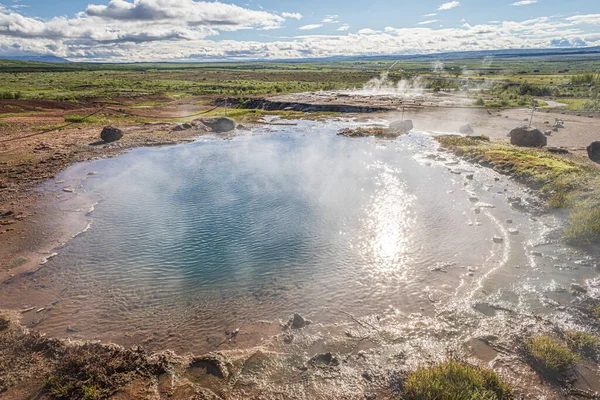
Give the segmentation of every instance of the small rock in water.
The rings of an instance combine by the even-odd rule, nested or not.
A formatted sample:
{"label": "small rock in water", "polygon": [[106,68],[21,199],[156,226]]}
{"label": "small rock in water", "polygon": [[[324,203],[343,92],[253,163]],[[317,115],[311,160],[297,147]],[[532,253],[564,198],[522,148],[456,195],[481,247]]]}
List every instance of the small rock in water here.
{"label": "small rock in water", "polygon": [[290,334],[285,334],[283,337],[284,343],[289,344],[291,344],[292,343],[294,339],[294,335]]}
{"label": "small rock in water", "polygon": [[469,135],[474,133],[474,131],[470,124],[465,124],[459,128],[459,133]]}
{"label": "small rock in water", "polygon": [[533,251],[532,250],[531,255],[539,257],[543,256],[542,255],[542,253],[537,251]]}
{"label": "small rock in water", "polygon": [[322,354],[320,354],[316,355],[309,360],[309,363],[315,366],[323,365],[328,366],[335,366],[339,365],[339,359],[330,352]]}
{"label": "small rock in water", "polygon": [[476,207],[475,209],[474,207],[474,211],[476,214],[480,214],[481,213],[481,209],[480,207]]}
{"label": "small rock in water", "polygon": [[295,313],[292,318],[288,321],[288,326],[292,328],[293,329],[300,329],[310,324],[311,322],[312,321],[306,319],[299,314]]}
{"label": "small rock in water", "polygon": [[414,128],[412,120],[397,120],[399,121],[394,121],[389,124],[389,129],[395,131],[403,133],[407,133]]}
{"label": "small rock in water", "polygon": [[587,289],[580,285],[576,283],[571,283],[570,287],[573,292],[583,293],[587,293]]}
{"label": "small rock in water", "polygon": [[518,229],[513,228],[509,228],[508,231],[511,235],[515,235],[519,234],[519,233]]}
{"label": "small rock in water", "polygon": [[506,222],[508,224],[512,224],[513,222],[513,220],[511,219],[507,219]]}
{"label": "small rock in water", "polygon": [[469,199],[469,201],[473,202],[477,202],[480,200],[475,196],[470,196]]}
{"label": "small rock in water", "polygon": [[94,172],[96,171],[92,172],[90,172],[86,175],[90,176],[93,176],[98,174],[98,172]]}
{"label": "small rock in water", "polygon": [[474,179],[474,174],[467,174],[465,177],[470,180]]}
{"label": "small rock in water", "polygon": [[494,237],[493,239],[494,243],[503,243],[504,239],[503,241],[503,238],[499,237]]}
{"label": "small rock in water", "polygon": [[64,191],[62,192],[73,193],[75,190],[71,188],[66,187],[62,189]]}

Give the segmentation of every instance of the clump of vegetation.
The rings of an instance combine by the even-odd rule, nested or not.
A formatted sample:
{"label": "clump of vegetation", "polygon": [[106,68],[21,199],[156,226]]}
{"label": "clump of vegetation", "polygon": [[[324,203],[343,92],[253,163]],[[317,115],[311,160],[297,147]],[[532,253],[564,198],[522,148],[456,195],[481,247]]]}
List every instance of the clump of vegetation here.
{"label": "clump of vegetation", "polygon": [[600,304],[595,304],[597,305],[590,306],[589,309],[595,318],[598,323],[600,323]]}
{"label": "clump of vegetation", "polygon": [[567,344],[571,349],[580,353],[589,354],[596,354],[600,349],[600,338],[589,333],[580,331],[566,331],[564,335],[565,335],[565,340]]}
{"label": "clump of vegetation", "polygon": [[569,224],[565,231],[565,236],[569,242],[573,244],[586,245],[600,241],[600,205],[592,208],[577,208],[572,210],[569,219]]}
{"label": "clump of vegetation", "polygon": [[7,329],[10,325],[10,320],[5,316],[1,314],[0,315],[0,332],[1,332]]}
{"label": "clump of vegetation", "polygon": [[21,92],[19,91],[14,92],[8,91],[2,91],[4,92],[0,92],[0,99],[5,100],[17,100],[21,98],[22,96]]}
{"label": "clump of vegetation", "polygon": [[[440,136],[436,138],[442,146],[449,149],[471,161],[483,162],[488,164],[500,172],[517,176],[528,182],[542,186],[561,181],[565,175],[584,173],[584,169],[573,161],[558,157],[544,151],[534,150],[526,150],[511,146],[488,143],[489,138],[479,137]],[[553,189],[550,184],[547,190]]]}
{"label": "clump of vegetation", "polygon": [[536,363],[543,367],[547,371],[555,373],[564,373],[569,371],[575,364],[578,360],[578,357],[571,349],[556,338],[548,335],[540,335],[532,337],[525,341],[525,345],[527,352]]}
{"label": "clump of vegetation", "polygon": [[154,377],[161,373],[163,368],[161,361],[155,363],[148,360],[144,352],[140,350],[125,350],[118,348],[112,348],[98,344],[86,344],[81,346],[67,347],[59,355],[57,363],[45,381],[44,386],[50,396],[60,399],[94,399],[107,398],[136,377]]}
{"label": "clump of vegetation", "polygon": [[584,111],[589,112],[593,112],[600,111],[600,100],[587,100],[585,101],[584,101],[581,107],[581,110]]}
{"label": "clump of vegetation", "polygon": [[429,368],[422,368],[408,374],[403,384],[404,392],[404,398],[416,400],[466,399],[477,400],[498,400],[511,398],[511,392],[507,385],[491,370],[466,364],[458,361],[448,361]]}
{"label": "clump of vegetation", "polygon": [[586,74],[581,74],[572,76],[571,79],[571,83],[574,85],[585,85],[600,86],[600,74],[596,73],[584,73]]}
{"label": "clump of vegetation", "polygon": [[440,136],[436,138],[441,146],[470,161],[490,166],[499,172],[520,178],[525,183],[537,189],[546,197],[551,208],[571,208],[569,224],[564,233],[568,242],[577,245],[586,245],[592,243],[600,242],[600,197],[596,194],[600,188],[600,182],[594,169],[574,159],[557,155],[541,149],[525,149],[503,144],[491,143],[481,138],[452,136]]}
{"label": "clump of vegetation", "polygon": [[5,330],[0,335],[0,395],[10,387],[28,378],[39,376],[40,372],[44,370],[47,359],[43,355],[50,353],[50,340],[35,332],[28,334],[22,335],[15,329]]}
{"label": "clump of vegetation", "polygon": [[396,130],[391,130],[386,128],[378,127],[360,127],[356,128],[345,128],[339,131],[338,135],[342,136],[351,137],[369,137],[390,138],[394,138],[406,134],[405,132],[401,132]]}
{"label": "clump of vegetation", "polygon": [[105,118],[94,116],[90,116],[74,114],[69,114],[64,117],[65,121],[65,122],[76,123],[88,123],[93,124],[100,123],[104,123],[108,120]]}

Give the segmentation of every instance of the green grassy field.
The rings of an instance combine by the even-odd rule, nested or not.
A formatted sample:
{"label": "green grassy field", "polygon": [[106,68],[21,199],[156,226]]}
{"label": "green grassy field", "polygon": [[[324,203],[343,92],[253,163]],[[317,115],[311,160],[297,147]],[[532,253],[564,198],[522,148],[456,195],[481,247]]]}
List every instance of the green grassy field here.
{"label": "green grassy field", "polygon": [[[142,64],[89,64],[71,63],[57,64],[4,60],[0,60],[0,99],[38,99],[68,101],[161,95],[177,99],[188,96],[254,96],[325,90],[359,88],[388,69],[390,82],[421,76],[425,90],[438,91],[458,90],[466,85],[480,90],[485,99],[482,105],[506,107],[529,106],[535,96],[548,96],[571,99],[570,108],[574,110],[583,109],[585,100],[597,100],[600,77],[588,81],[582,78],[593,75],[600,65],[600,56],[581,55],[577,56],[562,56],[555,59],[548,57],[517,57],[502,59],[477,58],[445,59],[436,62],[443,63],[443,69],[435,71],[434,64],[437,60],[427,59],[404,60],[396,63],[393,59],[377,60],[364,59],[320,62],[267,62],[182,64],[178,63]],[[139,106],[152,106],[156,103],[140,101]],[[588,110],[593,111],[594,105],[587,103]]]}

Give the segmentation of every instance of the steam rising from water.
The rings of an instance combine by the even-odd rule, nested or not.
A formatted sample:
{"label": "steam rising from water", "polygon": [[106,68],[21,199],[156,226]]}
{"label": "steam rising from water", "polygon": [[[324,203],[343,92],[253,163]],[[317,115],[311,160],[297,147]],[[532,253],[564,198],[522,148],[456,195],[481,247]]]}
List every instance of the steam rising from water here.
{"label": "steam rising from water", "polygon": [[432,63],[432,71],[437,74],[439,74],[443,72],[445,65],[443,61],[439,60],[438,60]]}
{"label": "steam rising from water", "polygon": [[383,95],[403,97],[413,97],[422,95],[425,88],[425,81],[420,77],[409,79],[401,79],[395,82],[389,77],[389,72],[385,71],[378,77],[373,78],[366,83],[364,85],[362,90],[347,92],[356,95]]}
{"label": "steam rising from water", "polygon": [[[547,221],[534,221],[509,206],[505,197],[517,187],[513,183],[495,181],[495,172],[477,168],[474,180],[464,179],[465,164],[457,165],[444,157],[436,162],[422,155],[436,150],[428,135],[416,131],[395,141],[353,140],[334,136],[338,129],[356,125],[346,122],[299,122],[298,126],[282,128],[276,133],[263,129],[230,141],[214,140],[163,149],[142,149],[112,160],[101,160],[92,166],[102,172],[83,183],[86,191],[106,198],[95,208],[92,228],[69,243],[36,274],[18,279],[0,293],[1,303],[19,308],[24,298],[46,295],[45,303],[31,301],[35,305],[53,304],[38,327],[43,331],[61,337],[72,326],[82,335],[125,344],[147,342],[152,345],[198,351],[214,350],[218,344],[209,338],[252,322],[282,318],[297,311],[318,322],[334,321],[342,307],[356,315],[371,315],[391,307],[399,313],[421,313],[433,319],[440,309],[471,310],[479,302],[497,302],[505,308],[545,312],[546,287],[557,293],[585,270],[555,269],[558,262],[568,267],[574,259],[571,254],[539,246],[538,251],[557,252],[551,258],[531,261],[530,253]],[[510,218],[519,229],[519,235],[509,235],[503,222]],[[505,239],[501,244],[491,241],[496,235]],[[481,203],[470,201],[476,195]]]}

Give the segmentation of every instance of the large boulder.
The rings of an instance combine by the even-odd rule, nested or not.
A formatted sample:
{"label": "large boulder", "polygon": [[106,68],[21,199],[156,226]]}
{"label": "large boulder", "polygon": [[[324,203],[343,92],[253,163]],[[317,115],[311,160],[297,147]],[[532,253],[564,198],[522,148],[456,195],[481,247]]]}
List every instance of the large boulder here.
{"label": "large boulder", "polygon": [[511,139],[510,141],[513,145],[525,147],[543,147],[547,145],[547,139],[545,135],[539,130],[535,128],[531,127],[520,127],[512,130],[509,135]]}
{"label": "large boulder", "polygon": [[118,140],[122,138],[123,136],[123,131],[117,128],[109,126],[105,127],[104,127],[101,133],[101,139],[105,142],[113,142]]}
{"label": "large boulder", "polygon": [[600,163],[600,141],[593,141],[587,148],[588,155],[591,160],[597,163]]}
{"label": "large boulder", "polygon": [[217,118],[204,118],[200,119],[200,122],[211,129],[214,133],[223,133],[233,131],[237,125],[233,119],[225,117],[219,117]]}
{"label": "large boulder", "polygon": [[412,120],[396,120],[398,121],[394,121],[389,124],[389,130],[397,132],[406,133],[413,129],[413,124]]}
{"label": "large boulder", "polygon": [[474,131],[470,124],[465,124],[459,128],[459,133],[464,134],[470,135],[474,133]]}

